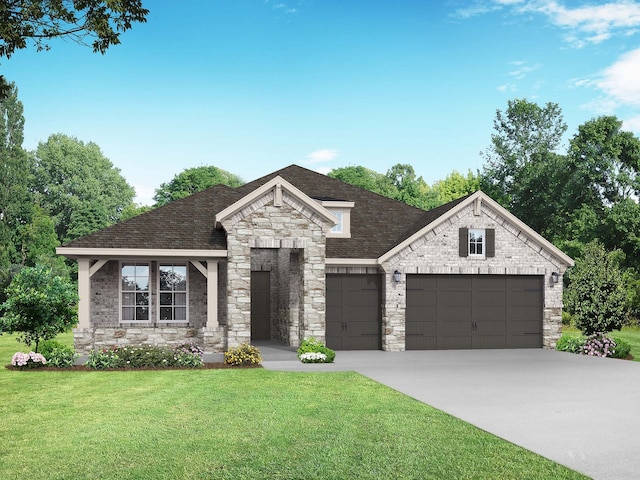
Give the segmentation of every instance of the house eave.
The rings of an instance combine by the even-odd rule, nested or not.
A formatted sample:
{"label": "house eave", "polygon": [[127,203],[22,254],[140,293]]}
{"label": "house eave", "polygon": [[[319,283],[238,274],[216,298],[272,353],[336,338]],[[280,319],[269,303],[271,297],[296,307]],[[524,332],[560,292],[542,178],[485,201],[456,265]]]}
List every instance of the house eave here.
{"label": "house eave", "polygon": [[195,259],[218,258],[227,258],[227,250],[176,249],[153,249],[131,248],[93,248],[71,247],[57,247],[56,253],[72,259],[84,258],[89,257],[94,259],[107,258],[184,258]]}
{"label": "house eave", "polygon": [[380,265],[378,259],[354,258],[326,258],[325,262],[326,266],[356,266],[360,267],[365,266],[372,267],[376,267]]}

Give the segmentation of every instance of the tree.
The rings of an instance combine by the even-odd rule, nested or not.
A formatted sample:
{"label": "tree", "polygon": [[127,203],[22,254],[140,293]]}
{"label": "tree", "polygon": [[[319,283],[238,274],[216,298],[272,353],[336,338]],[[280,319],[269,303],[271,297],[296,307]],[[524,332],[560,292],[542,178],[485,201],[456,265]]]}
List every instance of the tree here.
{"label": "tree", "polygon": [[29,190],[28,182],[30,170],[29,160],[27,154],[22,147],[24,126],[23,105],[18,99],[18,90],[13,82],[9,87],[8,95],[4,99],[0,99],[0,302],[4,301],[3,291],[21,264],[21,242],[19,232],[20,228],[29,223],[34,200]]}
{"label": "tree", "polygon": [[172,201],[180,199],[215,185],[222,184],[231,187],[237,187],[243,184],[243,181],[237,176],[229,172],[214,166],[200,166],[202,167],[189,168],[178,174],[168,183],[162,183],[155,193],[153,198],[157,206],[162,206]]}
{"label": "tree", "polygon": [[606,251],[603,245],[596,240],[586,245],[582,258],[578,259],[569,274],[569,286],[565,293],[564,302],[566,308],[572,315],[576,326],[586,335],[620,329],[624,324],[626,317],[627,294],[624,287],[623,273],[619,265],[621,251]]}
{"label": "tree", "polygon": [[391,198],[395,198],[399,195],[397,189],[393,184],[389,177],[362,166],[351,166],[334,169],[328,173],[328,176],[359,187],[379,194]]}
{"label": "tree", "polygon": [[[37,51],[50,49],[49,41],[58,38],[70,40],[84,46],[88,39],[94,52],[105,53],[109,46],[119,44],[121,33],[130,29],[135,22],[146,22],[147,9],[142,8],[142,0],[54,0],[5,0],[0,3],[0,57],[10,58],[16,50],[26,48],[30,40],[35,46]],[[5,80],[0,75],[0,83],[4,88],[4,93],[8,92]]]}
{"label": "tree", "polygon": [[415,170],[411,165],[405,164],[396,164],[388,170],[386,176],[397,190],[397,194],[394,198],[410,205],[427,210],[438,205],[438,202],[428,184],[424,181],[422,177],[416,177]]}
{"label": "tree", "polygon": [[487,161],[483,169],[481,186],[484,191],[517,216],[524,219],[533,229],[544,235],[555,232],[555,228],[549,228],[549,221],[554,226],[559,220],[552,214],[558,211],[558,191],[565,181],[561,178],[564,169],[562,165],[564,158],[555,152],[567,127],[563,119],[560,107],[554,103],[548,103],[543,107],[523,99],[509,100],[506,112],[497,110],[494,125],[495,133],[491,136],[492,145],[482,154]]}
{"label": "tree", "polygon": [[78,296],[73,285],[59,276],[54,275],[52,271],[45,267],[25,267],[14,278],[6,291],[8,299],[0,306],[0,311],[4,311],[4,315],[0,319],[0,332],[14,333],[19,332],[17,339],[28,346],[35,342],[35,351],[37,352],[40,341],[54,338],[58,334],[68,331],[77,323],[77,310]]}
{"label": "tree", "polygon": [[436,181],[432,186],[432,189],[435,193],[439,204],[444,204],[464,196],[475,192],[480,189],[480,177],[473,174],[469,169],[466,176],[454,170],[443,180]]}
{"label": "tree", "polygon": [[31,189],[37,194],[37,201],[53,219],[59,241],[65,243],[78,237],[113,224],[120,220],[123,210],[132,204],[135,192],[122,176],[119,169],[115,168],[110,160],[103,155],[99,147],[94,143],[90,142],[86,144],[74,138],[61,134],[50,135],[46,143],[39,143],[34,156],[34,171]]}

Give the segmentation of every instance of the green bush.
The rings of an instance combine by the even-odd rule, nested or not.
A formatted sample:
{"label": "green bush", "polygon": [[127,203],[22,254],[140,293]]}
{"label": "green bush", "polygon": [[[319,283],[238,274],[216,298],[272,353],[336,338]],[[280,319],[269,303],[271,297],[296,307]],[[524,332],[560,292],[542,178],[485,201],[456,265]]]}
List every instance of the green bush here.
{"label": "green bush", "polygon": [[631,345],[625,340],[619,337],[612,337],[616,345],[613,352],[612,357],[615,358],[624,359],[628,357],[630,353],[631,349]]}
{"label": "green bush", "polygon": [[567,326],[573,325],[572,324],[572,317],[570,313],[565,311],[562,311],[562,325]]}
{"label": "green bush", "polygon": [[144,345],[130,346],[116,346],[90,352],[88,361],[84,365],[94,369],[129,368],[147,368],[186,367],[195,368],[203,366],[202,353],[202,348],[195,345],[180,344],[175,348],[164,346]]}
{"label": "green bush", "polygon": [[[335,351],[325,346],[325,344],[317,340],[313,337],[309,337],[304,339],[297,351],[297,355],[299,360],[303,354],[308,353],[321,353],[326,356],[326,360],[323,361],[323,363],[332,363],[335,358]],[[315,361],[312,363],[320,363],[322,362]]]}
{"label": "green bush", "polygon": [[247,343],[245,343],[237,347],[231,348],[224,353],[224,363],[233,366],[245,366],[258,365],[261,363],[262,359],[258,348]]}
{"label": "green bush", "polygon": [[49,350],[48,354],[43,354],[47,360],[47,364],[53,367],[58,368],[68,368],[73,366],[76,360],[79,356],[73,348],[62,345],[61,347],[55,347]]}
{"label": "green bush", "polygon": [[585,338],[581,336],[579,337],[575,337],[567,334],[563,334],[556,343],[556,350],[579,354],[583,353],[583,349],[585,342]]}
{"label": "green bush", "polygon": [[40,343],[39,348],[39,352],[48,360],[50,355],[53,350],[60,349],[69,348],[60,342],[55,340],[45,340]]}

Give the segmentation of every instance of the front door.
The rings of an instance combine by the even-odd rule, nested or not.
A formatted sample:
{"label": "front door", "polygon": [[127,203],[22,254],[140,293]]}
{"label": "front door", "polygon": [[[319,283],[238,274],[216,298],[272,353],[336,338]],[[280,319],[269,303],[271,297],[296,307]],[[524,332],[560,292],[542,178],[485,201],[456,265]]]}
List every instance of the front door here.
{"label": "front door", "polygon": [[271,340],[270,306],[270,272],[266,271],[251,271],[251,337],[252,341],[261,340]]}

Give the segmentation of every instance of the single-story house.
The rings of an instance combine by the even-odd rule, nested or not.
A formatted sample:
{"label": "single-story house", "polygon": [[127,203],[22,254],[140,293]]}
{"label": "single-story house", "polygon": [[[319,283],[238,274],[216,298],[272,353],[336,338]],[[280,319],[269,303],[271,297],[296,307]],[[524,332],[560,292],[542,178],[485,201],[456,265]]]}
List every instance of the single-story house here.
{"label": "single-story house", "polygon": [[298,166],[292,165],[234,189],[219,185],[76,240],[57,249],[57,253],[78,261],[79,322],[75,331],[75,346],[80,352],[115,344],[174,344],[186,339],[202,344],[208,353],[220,352],[248,341],[271,340],[296,347],[305,337],[316,337],[335,349],[380,349],[384,350],[498,348],[553,348],[561,332],[562,274],[574,261],[481,191],[476,192],[427,212]]}

